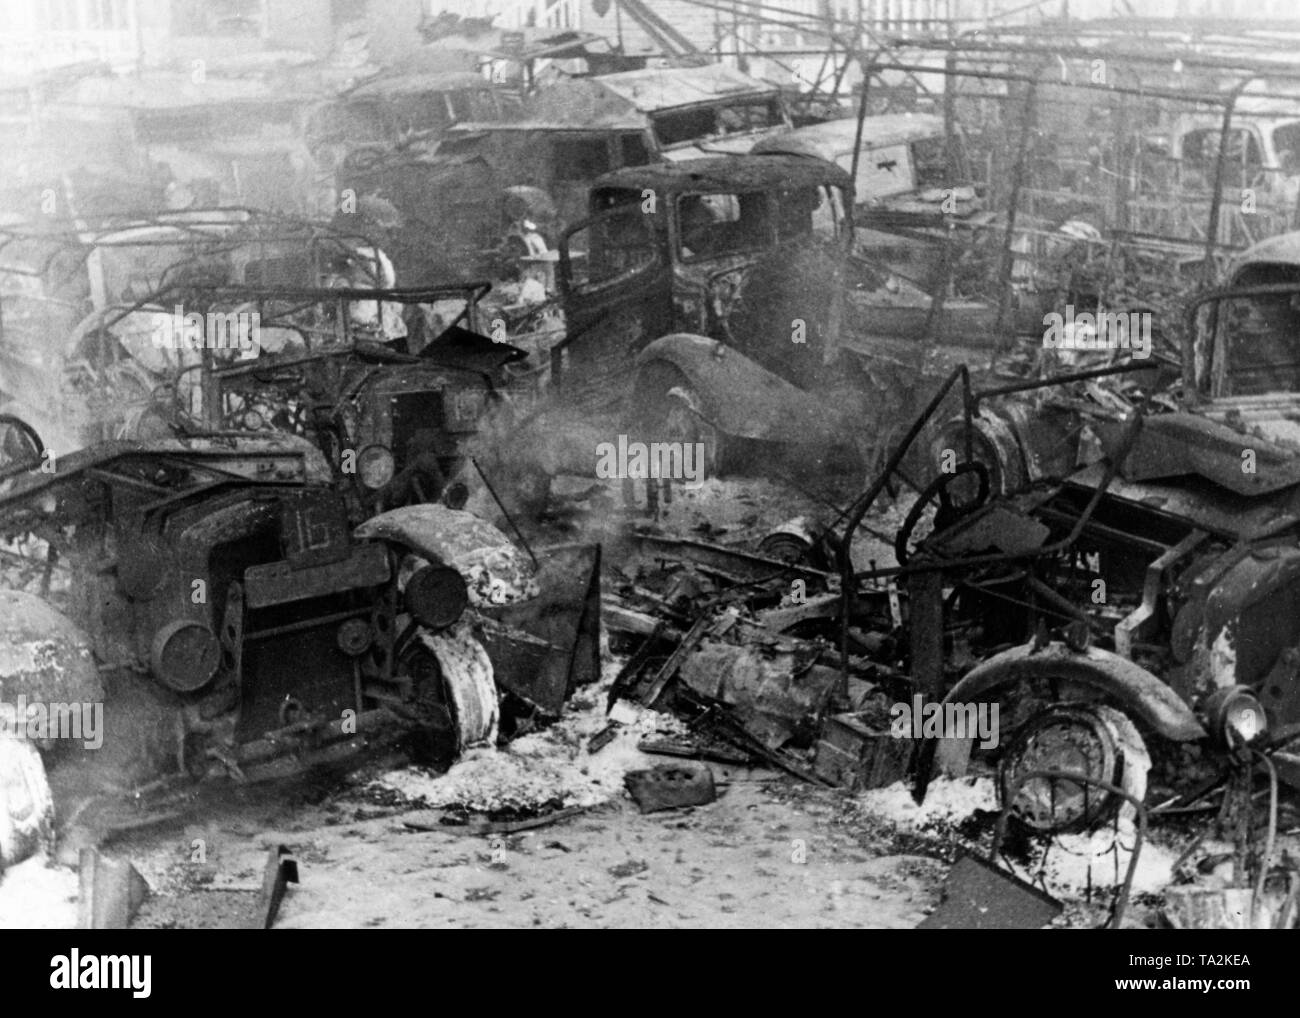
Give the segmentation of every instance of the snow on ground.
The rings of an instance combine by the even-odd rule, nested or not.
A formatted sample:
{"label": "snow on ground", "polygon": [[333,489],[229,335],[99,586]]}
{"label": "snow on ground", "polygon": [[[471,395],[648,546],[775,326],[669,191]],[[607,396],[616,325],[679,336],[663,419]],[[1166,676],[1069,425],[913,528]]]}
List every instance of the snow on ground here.
{"label": "snow on ground", "polygon": [[0,929],[71,929],[77,926],[79,881],[76,870],[50,866],[45,854],[41,853],[6,869],[0,879]]}
{"label": "snow on ground", "polygon": [[[903,782],[862,793],[855,800],[859,809],[905,832],[935,835],[965,842],[970,849],[987,853],[990,836],[986,835],[978,846],[964,839],[957,827],[980,812],[991,813],[999,810],[995,783],[987,777],[969,778],[938,778],[930,784],[924,803],[916,804],[909,785]],[[1136,838],[1135,823],[1122,818],[1117,829],[1109,825],[1093,832],[1056,836],[1044,849],[1040,844],[1031,867],[1017,866],[1019,875],[1044,883],[1050,893],[1064,899],[1077,898],[1091,888],[1118,887],[1126,876]],[[1173,866],[1182,850],[1152,841],[1149,835],[1140,851],[1132,887],[1133,893],[1156,893],[1169,885],[1173,877]]]}
{"label": "snow on ground", "polygon": [[883,788],[864,791],[856,800],[861,809],[904,830],[915,832],[936,831],[954,826],[973,815],[978,810],[990,811],[998,809],[996,792],[993,782],[987,778],[954,778],[939,777],[930,783],[924,801],[919,804],[914,800],[910,784],[902,780]]}
{"label": "snow on ground", "polygon": [[[623,777],[627,772],[661,763],[662,758],[648,756],[636,748],[638,741],[657,731],[661,733],[682,731],[675,719],[626,702],[617,703],[611,716],[605,713],[606,692],[622,662],[606,658],[601,684],[576,692],[561,719],[549,728],[520,737],[501,747],[482,747],[469,750],[445,773],[411,765],[380,774],[374,786],[396,792],[410,802],[432,808],[457,808],[477,812],[515,811],[530,812],[559,807],[591,807],[623,795]],[[612,740],[592,755],[587,748],[590,738],[602,731],[612,721],[621,725]]]}

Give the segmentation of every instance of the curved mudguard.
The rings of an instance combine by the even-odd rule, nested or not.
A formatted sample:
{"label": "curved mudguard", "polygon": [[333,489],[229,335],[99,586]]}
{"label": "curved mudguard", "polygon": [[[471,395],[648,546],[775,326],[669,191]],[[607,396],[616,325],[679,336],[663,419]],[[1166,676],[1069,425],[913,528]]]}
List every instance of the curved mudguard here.
{"label": "curved mudguard", "polygon": [[1060,642],[1039,649],[1030,644],[1012,648],[993,656],[973,669],[954,686],[944,699],[944,703],[978,703],[990,693],[1049,675],[1086,686],[1111,697],[1128,712],[1147,723],[1162,736],[1174,741],[1190,741],[1205,738],[1207,734],[1189,707],[1161,680],[1134,662],[1098,647],[1075,652]]}
{"label": "curved mudguard", "polygon": [[827,407],[824,401],[801,390],[720,341],[694,334],[680,333],[663,336],[645,347],[637,356],[638,370],[656,362],[671,364],[683,373],[702,400],[700,411],[706,420],[724,433],[741,438],[788,443],[831,444],[844,439],[845,431],[835,410]]}
{"label": "curved mudguard", "polygon": [[515,604],[535,597],[538,591],[535,569],[530,559],[493,525],[468,512],[432,502],[401,507],[377,515],[359,525],[353,533],[357,538],[386,540],[399,544],[425,558],[458,569],[466,580],[470,602],[476,606]]}
{"label": "curved mudguard", "polygon": [[474,636],[471,627],[464,621],[438,634],[420,633],[418,639],[437,660],[446,684],[448,697],[454,709],[457,735],[457,753],[477,744],[491,745],[497,739],[499,708],[492,663],[485,649]]}
{"label": "curved mudguard", "polygon": [[[0,619],[5,620],[0,636],[0,703],[12,708],[20,694],[28,703],[58,704],[103,702],[104,691],[92,650],[92,640],[81,628],[37,595],[17,590],[0,590]],[[0,725],[8,720],[5,714],[0,714]],[[24,719],[13,719],[14,724]]]}
{"label": "curved mudguard", "polygon": [[355,531],[357,538],[393,540],[422,557],[452,566],[466,576],[478,634],[490,657],[497,686],[522,698],[549,717],[558,716],[575,687],[596,681],[600,676],[599,637],[600,603],[600,545],[579,545],[537,551],[538,567],[499,530],[470,513],[436,504],[422,504],[393,509],[361,524]]}

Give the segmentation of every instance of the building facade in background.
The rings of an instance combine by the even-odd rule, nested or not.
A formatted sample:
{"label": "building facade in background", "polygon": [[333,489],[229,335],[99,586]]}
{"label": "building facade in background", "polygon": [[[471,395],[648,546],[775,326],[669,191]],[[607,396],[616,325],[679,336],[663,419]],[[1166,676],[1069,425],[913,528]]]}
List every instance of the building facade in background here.
{"label": "building facade in background", "polygon": [[662,54],[667,50],[691,50],[745,66],[763,52],[824,52],[830,18],[844,32],[932,33],[950,21],[963,31],[986,23],[1009,24],[1058,18],[1163,17],[1227,17],[1251,20],[1297,18],[1294,0],[1050,0],[1028,5],[1020,0],[590,0],[3,0],[0,4],[0,74],[21,74],[88,60],[105,61],[121,69],[162,64],[201,55],[208,59],[268,50],[300,50],[323,56],[338,47],[342,39],[366,36],[371,59],[381,64],[421,45],[420,22],[443,14],[492,19],[496,29],[579,30],[603,35],[630,53]]}

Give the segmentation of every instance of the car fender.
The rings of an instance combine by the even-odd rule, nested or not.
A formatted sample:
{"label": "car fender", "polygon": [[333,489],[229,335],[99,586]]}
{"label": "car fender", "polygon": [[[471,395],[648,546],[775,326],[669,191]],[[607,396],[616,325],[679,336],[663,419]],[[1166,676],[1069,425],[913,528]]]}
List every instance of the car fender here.
{"label": "car fender", "polygon": [[756,440],[829,444],[843,440],[845,432],[838,422],[838,414],[827,408],[825,401],[800,389],[725,344],[705,336],[676,332],[653,341],[638,354],[636,363],[640,377],[645,379],[648,366],[655,363],[670,364],[684,375],[701,399],[700,414],[727,435]]}
{"label": "car fender", "polygon": [[536,596],[538,592],[535,567],[529,557],[514,545],[499,529],[469,512],[434,503],[424,503],[395,508],[368,519],[355,529],[354,536],[363,540],[382,540],[397,544],[426,559],[456,568],[465,577],[470,603],[479,607],[518,603]]}
{"label": "car fender", "polygon": [[981,663],[960,680],[944,698],[943,703],[977,703],[992,693],[1008,689],[1027,681],[1049,675],[1082,685],[1108,696],[1133,716],[1143,721],[1163,737],[1175,741],[1192,741],[1205,738],[1207,734],[1191,710],[1168,685],[1139,665],[1112,652],[1093,647],[1078,652],[1060,643],[1053,643],[1041,648],[1028,644],[1008,649]]}
{"label": "car fender", "polygon": [[83,629],[37,595],[18,590],[0,590],[0,616],[5,622],[0,638],[0,703],[12,706],[20,695],[32,703],[97,703],[104,701],[104,690],[93,654],[91,639]]}
{"label": "car fender", "polygon": [[416,638],[436,659],[446,684],[446,692],[454,710],[457,735],[457,754],[474,745],[492,745],[497,739],[499,716],[499,704],[492,663],[485,648],[474,636],[470,624],[461,622],[436,635],[421,631]]}

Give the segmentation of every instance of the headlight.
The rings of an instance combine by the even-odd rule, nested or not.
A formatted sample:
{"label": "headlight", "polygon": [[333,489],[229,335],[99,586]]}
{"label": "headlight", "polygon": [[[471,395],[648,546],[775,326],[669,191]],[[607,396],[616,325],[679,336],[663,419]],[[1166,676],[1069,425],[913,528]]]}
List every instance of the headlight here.
{"label": "headlight", "polygon": [[192,693],[202,689],[217,673],[221,660],[221,649],[218,639],[206,625],[189,619],[176,619],[162,626],[155,634],[151,645],[150,662],[153,673],[167,687],[181,693]]}
{"label": "headlight", "polygon": [[1268,728],[1267,716],[1262,705],[1250,689],[1244,686],[1234,686],[1218,689],[1206,699],[1204,709],[1208,729],[1213,739],[1229,749],[1235,749],[1251,744],[1265,735]]}
{"label": "headlight", "polygon": [[357,468],[359,477],[363,486],[372,491],[384,487],[393,478],[395,471],[395,464],[393,455],[387,447],[380,445],[371,445],[361,450],[358,456]]}
{"label": "headlight", "polygon": [[406,610],[418,621],[436,633],[454,624],[461,616],[468,605],[468,594],[465,578],[456,570],[446,566],[426,565],[413,574],[406,584],[404,595]]}

